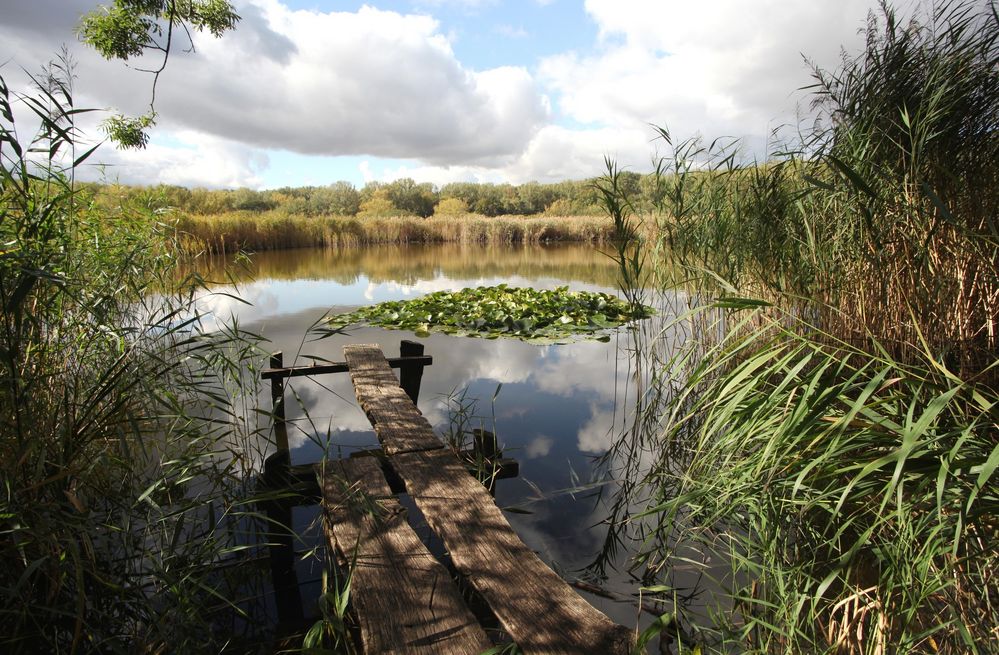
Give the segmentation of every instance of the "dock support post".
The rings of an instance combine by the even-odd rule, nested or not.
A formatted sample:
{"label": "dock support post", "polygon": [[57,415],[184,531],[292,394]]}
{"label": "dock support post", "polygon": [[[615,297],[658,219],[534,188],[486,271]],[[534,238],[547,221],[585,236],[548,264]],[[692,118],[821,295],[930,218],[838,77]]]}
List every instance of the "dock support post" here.
{"label": "dock support post", "polygon": [[[400,368],[400,385],[412,401],[414,405],[418,403],[418,399],[424,367],[423,364],[412,365],[410,364],[403,364]],[[405,357],[422,356],[424,353],[424,344],[409,340],[402,340],[400,344],[400,357]]]}
{"label": "dock support post", "polygon": [[[271,378],[271,390],[273,421],[276,447],[278,452],[289,452],[289,443],[287,433],[284,394],[284,378],[280,377]],[[270,365],[272,369],[283,368],[283,354],[280,350],[270,356]]]}
{"label": "dock support post", "polygon": [[481,455],[483,459],[490,460],[496,459],[500,454],[497,439],[493,432],[486,430],[477,428],[472,430],[473,436],[473,449],[476,454]]}
{"label": "dock support post", "polygon": [[[268,519],[269,551],[272,581],[278,618],[281,624],[287,626],[300,624],[304,620],[304,615],[295,568],[294,542],[295,538],[292,522],[293,498],[287,497],[267,498],[263,504]],[[271,379],[272,410],[276,452],[265,460],[263,477],[266,493],[279,495],[288,492],[291,481],[291,461],[285,410],[284,377]],[[283,368],[283,354],[279,351],[272,354],[270,361],[271,368]]]}

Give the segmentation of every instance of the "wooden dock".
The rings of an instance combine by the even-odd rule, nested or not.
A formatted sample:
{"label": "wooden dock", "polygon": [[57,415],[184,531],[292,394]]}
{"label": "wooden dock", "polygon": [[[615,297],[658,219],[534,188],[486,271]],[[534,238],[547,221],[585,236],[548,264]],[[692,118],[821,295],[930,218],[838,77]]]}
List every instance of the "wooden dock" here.
{"label": "wooden dock", "polygon": [[461,581],[471,587],[487,605],[507,635],[527,654],[624,655],[634,649],[635,632],[617,624],[592,607],[519,539],[485,486],[469,473],[468,468],[436,435],[416,406],[411,377],[400,385],[379,346],[351,345],[343,347],[346,362],[360,406],[365,410],[382,446],[383,459],[370,457],[317,463],[328,542],[341,560],[352,566],[351,604],[360,627],[361,645],[365,653],[436,654],[477,654],[492,648],[493,642],[467,605],[451,572],[433,556],[407,522],[406,513],[384,473],[400,482],[446,549],[450,562]]}

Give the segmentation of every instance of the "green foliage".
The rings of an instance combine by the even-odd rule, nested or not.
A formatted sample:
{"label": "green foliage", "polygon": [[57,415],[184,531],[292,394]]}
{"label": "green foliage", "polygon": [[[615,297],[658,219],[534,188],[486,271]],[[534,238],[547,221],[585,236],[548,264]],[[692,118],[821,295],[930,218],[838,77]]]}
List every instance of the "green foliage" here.
{"label": "green foliage", "polygon": [[[759,309],[741,320],[753,330],[729,329],[727,338],[686,364],[683,409],[677,408],[657,437],[665,454],[649,477],[661,485],[652,505],[663,525],[683,525],[677,532],[700,549],[723,550],[743,584],[731,590],[740,617],[720,615],[716,626],[700,626],[702,633],[772,652],[921,652],[929,636],[955,653],[969,647],[968,633],[982,640],[999,625],[992,592],[979,595],[995,566],[995,554],[979,536],[996,533],[999,502],[995,480],[998,457],[999,394],[956,377],[937,359],[903,365],[885,353],[857,349],[779,312],[768,319]],[[711,319],[705,329],[718,331],[719,325]]]}
{"label": "green foliage", "polygon": [[432,185],[428,183],[418,184],[410,178],[401,178],[385,185],[385,191],[388,198],[397,209],[396,215],[414,215],[424,217],[434,214],[434,207],[436,200],[436,194]]}
{"label": "green foliage", "polygon": [[[657,285],[689,311],[673,310],[678,319],[636,337],[635,354],[651,383],[638,403],[635,431],[614,448],[607,461],[631,467],[616,476],[645,475],[645,484],[624,493],[608,523],[621,526],[633,502],[646,508],[636,529],[646,541],[636,562],[646,578],[674,576],[672,568],[699,564],[725,598],[692,628],[699,641],[722,652],[892,653],[990,652],[999,632],[999,602],[993,581],[999,560],[991,542],[999,531],[996,471],[999,466],[999,303],[999,247],[994,216],[999,205],[999,28],[994,3],[961,0],[932,4],[903,22],[887,4],[869,18],[865,51],[831,72],[815,70],[819,127],[763,164],[740,165],[736,143],[676,142],[665,128],[659,134],[671,152],[645,182],[644,196],[655,200],[642,216],[653,229],[642,244]],[[604,187],[612,216],[630,199],[608,173]]]}
{"label": "green foliage", "polygon": [[148,143],[149,137],[147,130],[155,124],[155,114],[150,113],[146,115],[137,117],[128,117],[120,114],[109,117],[100,126],[110,139],[124,148],[144,149]]}
{"label": "green foliage", "polygon": [[[36,96],[13,97],[0,77],[0,303],[0,494],[0,644],[2,652],[199,652],[220,648],[212,625],[224,590],[219,565],[240,551],[251,525],[236,526],[247,497],[251,454],[244,449],[257,428],[239,395],[248,387],[240,366],[255,355],[254,339],[235,330],[201,333],[191,300],[195,287],[174,281],[178,255],[173,230],[142,207],[125,201],[106,208],[93,205],[89,193],[74,186],[74,170],[92,151],[76,152],[77,134],[68,65],[60,67],[65,76],[46,80]],[[26,141],[18,134],[11,109],[15,101],[32,110],[42,127],[37,136]]]}
{"label": "green foliage", "polygon": [[[554,184],[527,183],[519,186],[470,183],[451,183],[438,190],[428,183],[418,184],[411,179],[405,178],[390,183],[370,182],[358,191],[350,182],[340,181],[325,187],[285,187],[277,190],[255,191],[244,189],[189,189],[182,193],[172,190],[168,192],[171,208],[198,215],[214,215],[237,210],[259,212],[274,210],[288,214],[314,217],[357,216],[363,202],[378,201],[368,205],[368,216],[453,216],[471,213],[493,217],[509,216],[594,217],[604,215],[595,185],[600,179],[561,182]],[[622,186],[631,194],[637,178],[639,189],[630,198],[635,207],[647,207],[651,202],[644,189],[654,185],[645,182],[652,177],[621,171]],[[113,124],[127,137],[133,137],[153,125],[153,115],[136,119],[117,117]],[[142,195],[149,190],[142,187],[122,187],[114,185],[108,190],[114,195]],[[235,203],[236,194],[255,194],[261,200],[257,203]],[[96,187],[97,196],[101,194],[100,187]],[[468,208],[457,213],[457,207]]]}
{"label": "green foliage", "polygon": [[407,214],[397,207],[389,197],[387,190],[381,189],[368,199],[361,202],[359,207],[358,218],[380,218],[402,216]]}
{"label": "green foliage", "polygon": [[545,207],[544,212],[545,216],[569,216],[573,215],[573,209],[571,201],[564,198],[560,198],[553,201]]}
{"label": "green foliage", "polygon": [[434,210],[434,216],[463,216],[469,214],[469,208],[466,202],[458,198],[445,198],[438,203]]}
{"label": "green foliage", "polygon": [[325,215],[352,216],[357,214],[360,209],[360,194],[349,182],[339,181],[333,185],[317,190],[310,205],[311,215]]}
{"label": "green foliage", "polygon": [[[127,60],[132,57],[140,56],[151,43],[151,35],[160,33],[161,29],[148,14],[151,8],[143,7],[137,8],[119,0],[109,7],[102,7],[103,12],[93,12],[84,16],[79,29],[80,38],[93,47],[107,59],[118,59]],[[161,3],[153,2],[154,6]]]}
{"label": "green foliage", "polygon": [[362,322],[387,328],[412,330],[419,336],[426,336],[432,331],[461,336],[481,336],[486,338],[511,337],[534,342],[552,342],[575,336],[608,340],[605,330],[652,315],[651,308],[640,306],[634,307],[609,294],[590,292],[570,292],[566,286],[552,290],[537,290],[529,288],[512,288],[502,284],[494,287],[467,288],[456,292],[435,292],[411,301],[390,301],[329,318],[329,325],[335,329]]}
{"label": "green foliage", "polygon": [[114,116],[105,121],[102,127],[111,140],[123,148],[145,149],[149,138],[146,131],[155,124],[155,89],[159,75],[165,68],[173,45],[174,31],[181,30],[190,38],[191,31],[208,31],[217,38],[234,27],[240,19],[229,0],[114,0],[110,6],[105,5],[83,16],[77,30],[79,38],[107,59],[119,59],[124,61],[141,56],[150,51],[161,53],[162,59],[159,66],[149,71],[153,74],[152,95],[148,113],[138,117]]}
{"label": "green foliage", "polygon": [[322,574],[321,594],[319,601],[320,619],[312,625],[303,638],[302,652],[312,655],[352,655],[356,652],[351,635],[351,622],[348,612],[353,574],[353,567],[356,562],[356,556],[350,563],[351,568],[345,572],[341,572],[339,566],[333,565],[333,579],[331,584],[326,569]]}
{"label": "green foliage", "polygon": [[164,36],[163,23],[166,23],[167,39],[175,27],[199,31],[206,30],[217,37],[234,28],[239,18],[230,2],[226,0],[114,0],[110,6],[104,6],[83,16],[78,31],[81,39],[107,59],[120,59],[126,61],[130,58],[142,55],[148,48],[163,51],[169,48],[169,42],[160,43],[159,39]]}

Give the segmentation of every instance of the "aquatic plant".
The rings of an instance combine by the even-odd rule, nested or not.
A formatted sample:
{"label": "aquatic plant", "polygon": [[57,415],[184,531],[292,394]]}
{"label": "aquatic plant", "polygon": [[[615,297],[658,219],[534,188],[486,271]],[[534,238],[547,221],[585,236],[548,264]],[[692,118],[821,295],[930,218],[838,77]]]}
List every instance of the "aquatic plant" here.
{"label": "aquatic plant", "polygon": [[439,291],[410,301],[390,301],[329,317],[328,326],[339,330],[355,323],[365,323],[382,327],[411,330],[418,336],[427,336],[432,330],[452,335],[490,338],[513,337],[527,341],[552,343],[572,337],[582,337],[608,341],[607,330],[621,326],[630,321],[650,316],[653,310],[646,306],[629,304],[614,296],[599,292],[574,292],[565,287],[549,290],[500,286],[467,288],[455,292]]}

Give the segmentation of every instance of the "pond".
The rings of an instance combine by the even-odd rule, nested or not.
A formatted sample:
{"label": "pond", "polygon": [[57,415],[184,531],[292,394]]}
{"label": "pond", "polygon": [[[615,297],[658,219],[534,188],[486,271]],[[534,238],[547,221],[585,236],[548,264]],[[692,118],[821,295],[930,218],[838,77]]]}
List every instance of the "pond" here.
{"label": "pond", "polygon": [[[435,334],[419,340],[435,361],[424,373],[418,406],[438,432],[446,430],[457,413],[471,419],[472,424],[495,432],[506,456],[519,460],[520,477],[497,482],[496,500],[523,541],[568,580],[584,580],[631,601],[640,584],[625,568],[627,549],[606,548],[609,486],[595,483],[599,475],[593,466],[628,428],[636,381],[627,331],[619,329],[608,342],[582,341],[561,345],[537,345],[512,339],[491,340]],[[384,301],[413,298],[432,291],[500,284],[616,293],[617,265],[609,256],[588,245],[502,247],[466,245],[372,247],[347,251],[297,250],[259,253],[245,268],[236,271],[237,286],[213,289],[239,296],[239,300],[219,292],[201,298],[200,305],[220,320],[236,315],[242,328],[269,339],[268,349],[283,351],[285,365],[306,365],[318,360],[341,361],[344,343],[378,343],[389,357],[398,354],[401,339],[415,339],[414,333],[369,327],[351,328],[348,333],[317,341],[310,330],[325,316]],[[373,431],[355,399],[348,375],[291,379],[286,403],[293,463],[306,463],[378,446]],[[640,616],[634,604],[583,592],[589,601],[620,623],[634,627]],[[296,508],[296,529],[315,535],[316,508]],[[306,561],[299,565],[306,603],[317,575],[318,564]],[[586,567],[606,554],[608,566],[596,573]],[[220,269],[209,267],[205,276],[221,278]],[[644,625],[653,618],[646,613],[640,620]]]}

